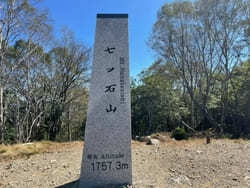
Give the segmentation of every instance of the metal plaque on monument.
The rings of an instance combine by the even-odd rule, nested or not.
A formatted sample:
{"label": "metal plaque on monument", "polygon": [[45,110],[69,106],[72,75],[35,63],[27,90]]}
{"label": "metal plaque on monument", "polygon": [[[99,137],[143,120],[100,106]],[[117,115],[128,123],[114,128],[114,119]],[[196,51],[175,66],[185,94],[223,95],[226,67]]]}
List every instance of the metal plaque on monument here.
{"label": "metal plaque on monument", "polygon": [[92,75],[90,85],[90,90],[86,128],[85,129],[85,137],[81,173],[79,183],[79,187],[99,187],[109,185],[117,185],[132,184],[132,172],[131,149],[131,118],[130,95],[129,68],[128,30],[128,14],[97,14],[96,35],[95,34],[94,56],[92,70]]}

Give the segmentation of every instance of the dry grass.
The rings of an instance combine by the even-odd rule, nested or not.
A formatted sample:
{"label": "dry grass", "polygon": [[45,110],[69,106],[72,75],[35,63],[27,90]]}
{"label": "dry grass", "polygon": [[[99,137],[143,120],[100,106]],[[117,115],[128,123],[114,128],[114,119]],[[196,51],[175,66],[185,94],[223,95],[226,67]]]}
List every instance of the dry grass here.
{"label": "dry grass", "polygon": [[7,145],[0,145],[0,161],[4,161],[11,160],[24,157],[29,157],[32,155],[42,153],[52,153],[56,151],[65,151],[71,148],[76,146],[81,147],[83,143],[79,141],[63,143],[47,141],[43,141],[39,142],[36,142],[23,144]]}
{"label": "dry grass", "polygon": [[245,143],[247,141],[241,138],[239,139],[233,139],[233,142],[239,144]]}
{"label": "dry grass", "polygon": [[59,143],[55,143],[47,141],[41,141],[43,142],[38,142],[22,144],[8,145],[0,145],[0,161],[4,160],[20,158],[21,157],[29,157],[32,155],[45,152],[48,152],[55,147]]}

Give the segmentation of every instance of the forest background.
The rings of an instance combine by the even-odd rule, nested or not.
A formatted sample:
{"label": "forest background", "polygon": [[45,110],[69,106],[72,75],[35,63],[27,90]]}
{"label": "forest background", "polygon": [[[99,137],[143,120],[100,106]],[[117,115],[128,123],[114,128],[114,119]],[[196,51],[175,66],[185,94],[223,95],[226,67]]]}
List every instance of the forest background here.
{"label": "forest background", "polygon": [[[159,132],[170,132],[181,126],[188,132],[193,133],[209,131],[220,137],[240,138],[238,137],[250,138],[250,5],[250,0],[197,0],[195,1],[176,1],[164,4],[158,12],[148,44],[157,55],[157,60],[147,69],[143,71],[135,78],[131,79],[132,137],[148,135]],[[84,129],[86,121],[88,98],[88,87],[91,69],[90,62],[92,50],[81,41],[77,40],[73,32],[68,29],[63,29],[59,38],[53,37],[53,24],[49,17],[49,12],[38,7],[39,2],[35,0],[1,0],[0,6],[0,143],[8,144],[44,140],[61,141],[84,140]]]}

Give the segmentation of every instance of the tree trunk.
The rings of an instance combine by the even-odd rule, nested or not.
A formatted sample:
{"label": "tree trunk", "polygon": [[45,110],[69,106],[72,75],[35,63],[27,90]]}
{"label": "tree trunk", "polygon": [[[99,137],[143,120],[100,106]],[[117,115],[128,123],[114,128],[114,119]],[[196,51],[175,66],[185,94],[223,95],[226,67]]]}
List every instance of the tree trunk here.
{"label": "tree trunk", "polygon": [[228,111],[228,79],[223,81],[222,82],[222,90],[221,94],[222,92],[221,101],[222,105],[221,114],[221,123],[220,121],[221,127],[220,134],[224,133],[223,132],[224,127],[225,129],[226,123],[226,118]]}
{"label": "tree trunk", "polygon": [[56,140],[56,136],[55,125],[54,125],[50,128],[49,133],[49,140],[51,141],[55,141]]}
{"label": "tree trunk", "polygon": [[[72,130],[70,119],[71,121],[71,103],[69,103],[65,106],[63,107],[66,107],[67,111],[67,116],[66,120],[67,119],[66,123],[68,130],[68,141],[70,141],[71,143],[72,139],[72,132],[71,128]],[[64,104],[66,101],[66,96],[67,98],[66,92],[64,98]],[[70,93],[70,98],[72,98],[72,93]]]}
{"label": "tree trunk", "polygon": [[147,134],[151,134],[152,132],[153,127],[152,126],[152,114],[150,110],[148,110],[148,117],[149,125],[148,129]]}
{"label": "tree trunk", "polygon": [[192,99],[191,101],[191,127],[194,128],[195,128],[195,118],[194,107],[194,103]]}
{"label": "tree trunk", "polygon": [[3,87],[0,86],[0,128],[1,136],[1,140],[0,142],[3,143],[4,143],[4,120],[3,117],[4,119],[3,111],[4,113],[3,104]]}
{"label": "tree trunk", "polygon": [[[1,84],[0,87],[0,144],[4,142],[4,126],[3,111],[3,88]],[[0,59],[0,66],[2,66],[3,53],[2,52],[2,28],[0,24],[0,56],[1,54]],[[1,6],[0,9],[1,11]]]}
{"label": "tree trunk", "polygon": [[68,108],[67,117],[67,121],[68,135],[68,141],[70,141],[71,143],[72,139],[71,130],[70,117],[70,107]]}

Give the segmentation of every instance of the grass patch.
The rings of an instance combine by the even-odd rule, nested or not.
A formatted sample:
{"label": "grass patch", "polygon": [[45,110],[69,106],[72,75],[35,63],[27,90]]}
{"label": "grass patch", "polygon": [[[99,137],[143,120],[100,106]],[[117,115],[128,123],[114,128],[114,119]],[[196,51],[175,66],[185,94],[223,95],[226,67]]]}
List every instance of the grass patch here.
{"label": "grass patch", "polygon": [[22,157],[29,157],[32,155],[40,153],[49,152],[53,147],[59,143],[57,143],[46,141],[41,141],[43,142],[38,142],[22,144],[8,145],[0,145],[0,161],[3,160],[10,159],[14,159]]}
{"label": "grass patch", "polygon": [[6,152],[7,150],[4,146],[0,146],[0,154],[2,154]]}

